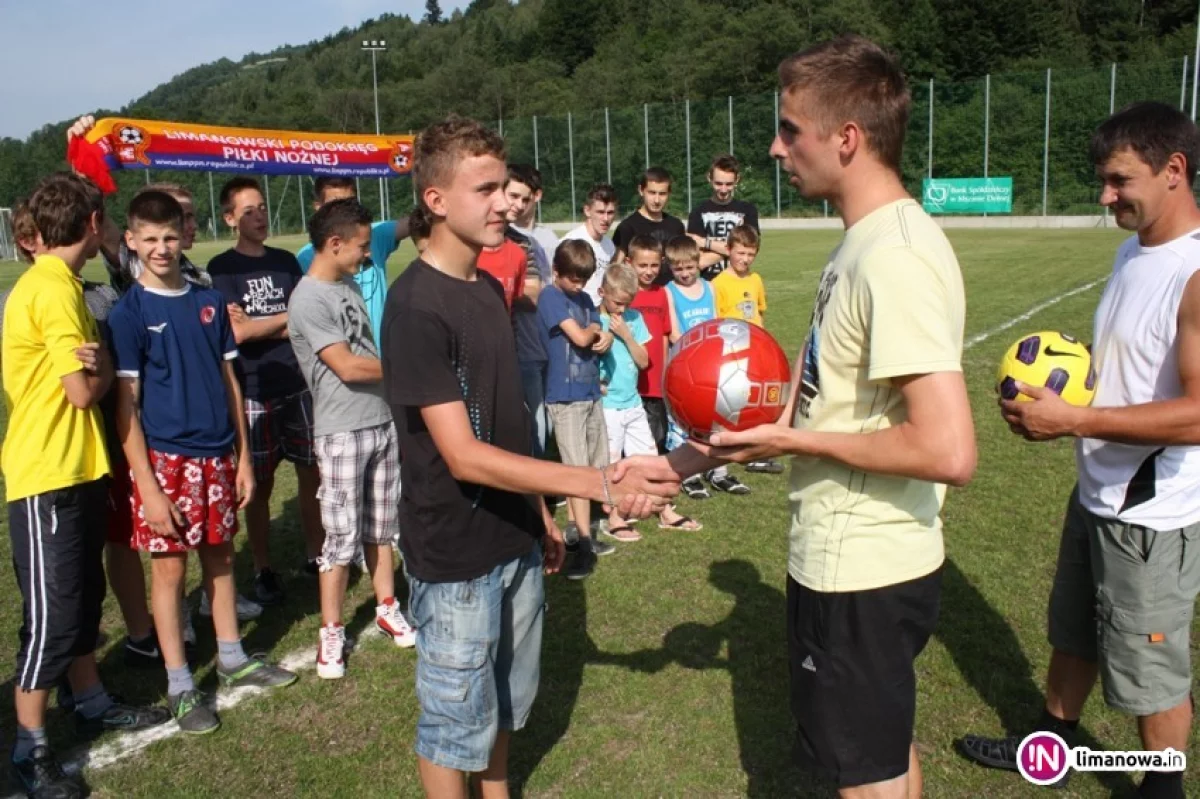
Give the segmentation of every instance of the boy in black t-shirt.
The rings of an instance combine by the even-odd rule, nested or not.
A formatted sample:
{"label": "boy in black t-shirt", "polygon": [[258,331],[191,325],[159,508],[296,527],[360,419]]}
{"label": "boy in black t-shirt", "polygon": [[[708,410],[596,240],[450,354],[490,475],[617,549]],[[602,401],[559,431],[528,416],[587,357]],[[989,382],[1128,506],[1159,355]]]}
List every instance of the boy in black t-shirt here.
{"label": "boy in black t-shirt", "polygon": [[264,245],[268,232],[266,204],[256,179],[238,176],[221,188],[220,201],[226,224],[238,231],[235,247],[217,256],[207,266],[214,286],[225,298],[240,354],[238,361],[257,487],[253,500],[246,508],[246,522],[255,568],[255,598],[261,604],[277,604],[285,596],[279,578],[272,568],[269,548],[270,504],[275,469],[283,458],[294,463],[298,484],[298,500],[307,553],[310,563],[319,555],[324,537],[316,495],[319,479],[313,447],[312,399],[287,336],[287,307],[290,296],[303,274],[293,253]]}
{"label": "boy in black t-shirt", "polygon": [[[639,182],[638,190],[642,201],[638,209],[619,223],[613,235],[616,252],[613,262],[619,263],[627,261],[630,242],[637,236],[646,236],[658,241],[663,247],[671,239],[685,234],[684,224],[680,219],[664,211],[669,201],[673,177],[663,167],[651,167],[645,171]],[[668,262],[665,258],[656,285],[665,285],[673,280]]]}
{"label": "boy in black t-shirt", "polygon": [[740,164],[732,155],[725,154],[714,158],[708,174],[708,180],[713,189],[712,196],[691,210],[688,219],[687,233],[701,246],[701,275],[707,280],[712,280],[728,267],[729,247],[726,240],[730,232],[739,225],[745,225],[759,232],[759,221],[757,208],[751,203],[733,198],[740,179]]}
{"label": "boy in black t-shirt", "polygon": [[[524,404],[512,326],[499,281],[475,268],[480,250],[503,242],[508,202],[502,190],[506,177],[504,139],[476,122],[454,117],[423,130],[416,143],[414,177],[419,205],[431,219],[431,234],[423,254],[397,279],[388,293],[383,322],[383,380],[402,449],[401,544],[411,589],[410,610],[417,629],[417,696],[422,710],[414,746],[426,795],[466,797],[465,774],[482,795],[506,794],[508,735],[525,724],[537,690],[544,600],[542,574],[559,570],[565,546],[541,495],[559,493],[605,502],[627,516],[647,516],[680,489],[670,469],[650,459],[605,468],[571,467],[530,457],[529,416]],[[447,686],[455,686],[459,693],[448,702]]]}

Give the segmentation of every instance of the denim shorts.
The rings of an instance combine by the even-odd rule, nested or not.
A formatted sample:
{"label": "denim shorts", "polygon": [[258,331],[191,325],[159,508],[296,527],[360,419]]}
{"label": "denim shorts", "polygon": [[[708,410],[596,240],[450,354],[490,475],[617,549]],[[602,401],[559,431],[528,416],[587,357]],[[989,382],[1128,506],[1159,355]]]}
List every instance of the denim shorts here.
{"label": "denim shorts", "polygon": [[538,689],[544,606],[541,546],[536,543],[528,554],[505,562],[480,577],[461,582],[429,583],[410,576],[410,614],[416,629],[416,693],[421,710],[414,749],[417,755],[438,766],[469,772],[485,771],[499,730],[519,730],[525,725]]}

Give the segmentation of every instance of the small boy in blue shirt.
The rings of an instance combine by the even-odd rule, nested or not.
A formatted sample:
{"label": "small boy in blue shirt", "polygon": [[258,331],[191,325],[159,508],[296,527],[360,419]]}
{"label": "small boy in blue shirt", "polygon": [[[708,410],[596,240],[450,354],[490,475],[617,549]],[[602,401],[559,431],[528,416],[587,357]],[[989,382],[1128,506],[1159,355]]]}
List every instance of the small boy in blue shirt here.
{"label": "small boy in blue shirt", "polygon": [[[698,244],[687,236],[680,236],[668,241],[665,251],[673,276],[673,282],[666,286],[671,325],[670,340],[672,346],[687,332],[705,322],[718,318],[715,293],[709,282],[700,278],[700,249]],[[705,477],[714,489],[736,495],[750,494],[750,488],[730,473],[727,465],[722,465],[705,473]],[[683,488],[691,499],[708,499],[710,495],[699,475],[694,475],[683,482]],[[686,439],[673,420],[668,421],[667,448],[672,451],[683,445]]]}
{"label": "small boy in blue shirt", "polygon": [[217,674],[225,685],[271,687],[292,684],[297,675],[245,655],[238,632],[232,571],[233,538],[237,531],[237,511],[249,503],[255,484],[241,391],[232,363],[239,355],[224,298],[219,292],[186,282],[179,266],[183,208],[170,194],[146,191],[135,198],[129,208],[126,240],[145,268],[108,317],[118,385],[116,423],[133,484],[134,548],[152,554],[152,612],[167,673],[169,709],[183,732],[201,734],[218,728],[220,721],[194,683],[184,652],[181,607],[188,551],[197,550],[211,600],[218,650]]}
{"label": "small boy in blue shirt", "polygon": [[[540,331],[547,358],[545,403],[553,425],[560,455],[564,464],[604,469],[609,463],[608,439],[602,407],[598,357],[610,349],[614,335],[603,330],[595,307],[583,288],[597,267],[591,245],[577,240],[566,240],[557,248],[553,261],[554,283],[540,292],[537,309]],[[573,497],[569,499],[571,514],[579,530],[579,546],[566,573],[567,579],[582,580],[594,570],[597,555],[612,552],[612,546],[592,540],[590,532],[591,508],[589,499]]]}
{"label": "small boy in blue shirt", "polygon": [[[623,457],[642,455],[657,456],[658,450],[638,388],[639,372],[649,365],[649,355],[646,346],[653,338],[640,312],[629,307],[639,289],[638,273],[628,264],[611,265],[605,274],[600,288],[602,329],[615,335],[613,344],[601,358],[601,379],[606,388],[602,401],[611,462],[616,462]],[[610,511],[607,534],[620,542],[640,541],[641,536],[633,527],[633,521],[624,519],[615,508]],[[659,529],[700,530],[701,525],[667,505],[659,515]]]}

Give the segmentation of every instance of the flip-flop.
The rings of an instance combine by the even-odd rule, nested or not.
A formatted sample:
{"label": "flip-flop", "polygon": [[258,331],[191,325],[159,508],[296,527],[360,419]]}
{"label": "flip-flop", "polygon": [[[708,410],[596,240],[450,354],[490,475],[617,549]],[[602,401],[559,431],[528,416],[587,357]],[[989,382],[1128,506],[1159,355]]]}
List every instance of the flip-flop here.
{"label": "flip-flop", "polygon": [[[673,523],[668,524],[660,521],[659,525],[659,529],[666,530],[677,530],[689,532],[699,531],[703,529],[703,525],[697,522],[688,516],[684,515]],[[688,527],[687,524],[694,524],[696,527]]]}
{"label": "flip-flop", "polygon": [[640,541],[642,537],[635,529],[627,525],[622,525],[617,527],[604,530],[603,534],[620,542],[627,543]]}

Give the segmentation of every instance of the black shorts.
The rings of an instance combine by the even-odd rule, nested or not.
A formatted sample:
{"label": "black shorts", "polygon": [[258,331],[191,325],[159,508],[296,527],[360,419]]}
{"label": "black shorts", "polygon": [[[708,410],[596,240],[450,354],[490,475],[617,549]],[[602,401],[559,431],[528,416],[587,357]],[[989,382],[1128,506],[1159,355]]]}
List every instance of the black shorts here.
{"label": "black shorts", "polygon": [[102,556],[107,534],[108,510],[108,481],[103,479],[8,502],[10,538],[14,567],[23,602],[23,619],[16,665],[16,683],[24,690],[48,689],[59,681],[74,658],[95,651],[106,587]]}
{"label": "black shorts", "polygon": [[653,398],[643,397],[642,401],[652,436],[660,453],[666,453],[667,415],[664,399],[660,398]]}
{"label": "black shorts", "polygon": [[798,724],[798,747],[801,764],[844,788],[889,780],[908,772],[916,703],[916,677],[913,665],[932,633],[938,618],[942,568],[923,577],[878,589],[839,593],[817,592],[802,586],[789,577],[787,584],[788,634],[792,710]]}

